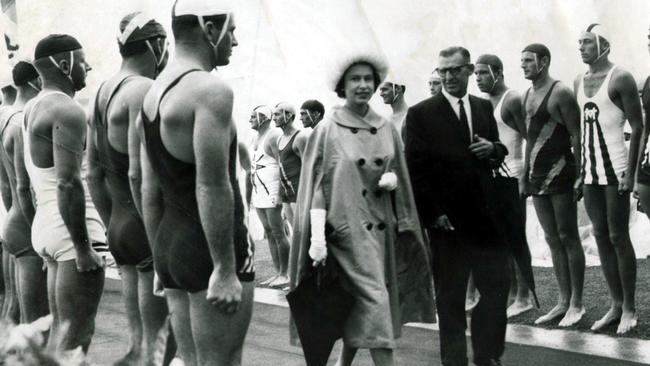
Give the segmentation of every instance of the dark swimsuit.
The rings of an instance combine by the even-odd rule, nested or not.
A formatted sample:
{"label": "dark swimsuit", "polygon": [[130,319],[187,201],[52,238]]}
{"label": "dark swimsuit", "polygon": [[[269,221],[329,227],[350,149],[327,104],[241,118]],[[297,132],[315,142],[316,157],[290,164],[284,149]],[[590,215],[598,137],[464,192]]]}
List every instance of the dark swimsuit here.
{"label": "dark swimsuit", "polygon": [[107,231],[107,238],[110,252],[118,265],[135,265],[140,272],[147,272],[153,270],[153,259],[143,222],[136,209],[130,187],[128,174],[129,166],[129,155],[119,152],[112,147],[108,139],[108,123],[107,118],[110,104],[120,88],[133,78],[132,74],[120,80],[109,93],[103,112],[99,113],[99,100],[95,104],[95,114],[98,116],[96,130],[97,149],[99,154],[99,160],[103,164],[107,183],[111,197],[112,205],[110,220]]}
{"label": "dark swimsuit", "polygon": [[[159,180],[162,193],[164,210],[153,245],[155,269],[165,288],[180,289],[190,292],[197,292],[207,289],[213,266],[208,244],[201,224],[196,197],[196,166],[182,161],[171,155],[164,145],[160,133],[161,121],[158,109],[163,98],[186,74],[200,70],[189,70],[178,76],[163,92],[158,99],[155,118],[151,120],[141,111],[144,130],[146,150],[153,170]],[[237,272],[240,281],[250,282],[254,280],[253,249],[245,222],[244,207],[237,179],[237,142],[232,142],[229,157],[229,171],[234,201],[233,224],[233,240]]]}
{"label": "dark swimsuit", "polygon": [[283,149],[279,149],[279,161],[281,177],[281,201],[287,203],[295,203],[298,190],[301,168],[301,158],[293,151],[293,142],[300,131],[296,131],[287,144]]}
{"label": "dark swimsuit", "polygon": [[[25,256],[39,256],[33,248],[31,240],[31,234],[30,223],[27,222],[17,201],[16,186],[11,186],[13,202],[5,218],[12,221],[6,223],[3,241],[4,246],[8,252],[17,258]],[[5,121],[0,132],[0,144],[5,155],[7,154],[3,142],[4,134],[13,117],[22,111],[13,111]],[[13,161],[8,161],[9,167],[15,171]]]}
{"label": "dark swimsuit", "polygon": [[[643,157],[639,164],[637,178],[638,183],[646,185],[650,185],[650,157],[647,152],[647,145],[642,146],[646,146],[646,150],[644,152]],[[646,123],[650,120],[650,76],[646,80],[646,81],[642,90],[642,96],[641,94],[642,103],[645,115],[645,119]]]}
{"label": "dark swimsuit", "polygon": [[[571,149],[570,135],[565,125],[552,121],[548,108],[548,100],[557,81],[555,81],[550,88],[536,112],[530,119],[528,129],[529,143],[533,144],[529,159],[529,181],[531,193],[535,195],[546,195],[563,193],[571,191],[575,180],[576,170],[574,158]],[[524,101],[524,106],[528,95],[528,91]]]}

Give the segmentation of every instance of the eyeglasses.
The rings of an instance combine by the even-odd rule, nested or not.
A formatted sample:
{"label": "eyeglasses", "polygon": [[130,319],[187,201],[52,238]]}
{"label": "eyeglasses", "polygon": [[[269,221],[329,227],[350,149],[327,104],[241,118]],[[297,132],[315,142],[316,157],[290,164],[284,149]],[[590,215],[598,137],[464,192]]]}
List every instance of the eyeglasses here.
{"label": "eyeglasses", "polygon": [[453,67],[441,68],[436,68],[435,70],[441,78],[443,78],[449,73],[453,76],[455,77],[459,75],[463,68],[463,67],[471,65],[468,63],[465,64]]}

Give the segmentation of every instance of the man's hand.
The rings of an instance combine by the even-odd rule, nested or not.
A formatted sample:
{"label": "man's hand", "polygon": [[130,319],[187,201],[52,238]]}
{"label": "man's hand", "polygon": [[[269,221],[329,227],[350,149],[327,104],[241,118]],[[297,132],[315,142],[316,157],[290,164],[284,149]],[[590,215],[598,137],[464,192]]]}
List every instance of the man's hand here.
{"label": "man's hand", "polygon": [[81,251],[77,250],[76,255],[76,266],[78,272],[87,272],[96,270],[103,269],[105,265],[105,260],[100,256],[97,253],[92,247]]}
{"label": "man's hand", "polygon": [[162,283],[162,282],[157,274],[154,269],[153,286],[153,294],[156,296],[161,297],[165,297],[164,287]]}
{"label": "man's hand", "polygon": [[447,216],[443,214],[437,218],[433,226],[434,229],[441,229],[445,231],[451,231],[455,230]]}
{"label": "man's hand", "polygon": [[618,190],[618,195],[622,195],[631,191],[632,187],[632,186],[628,177],[624,172],[623,174],[619,179]]}
{"label": "man's hand", "polygon": [[494,144],[490,141],[484,138],[474,134],[473,143],[469,145],[469,151],[473,154],[479,159],[483,160],[489,158],[493,154],[495,149]]}
{"label": "man's hand", "polygon": [[206,298],[209,302],[221,310],[228,313],[233,313],[237,311],[241,302],[242,294],[242,286],[238,279],[234,273],[225,275],[220,273],[215,269],[210,276],[209,281]]}
{"label": "man's hand", "polygon": [[637,199],[638,200],[639,198],[638,185],[639,187],[638,183],[635,182],[633,190],[633,198]]}
{"label": "man's hand", "polygon": [[574,192],[573,199],[574,197],[574,202],[577,202],[581,200],[583,196],[583,181],[582,177],[578,177],[575,182],[573,188]]}

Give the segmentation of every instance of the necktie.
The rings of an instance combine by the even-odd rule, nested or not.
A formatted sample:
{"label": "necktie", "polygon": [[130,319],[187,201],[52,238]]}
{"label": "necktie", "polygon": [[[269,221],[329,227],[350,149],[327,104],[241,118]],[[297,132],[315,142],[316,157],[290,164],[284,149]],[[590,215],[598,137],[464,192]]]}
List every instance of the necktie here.
{"label": "necktie", "polygon": [[463,140],[469,144],[470,140],[471,140],[470,135],[469,124],[463,101],[461,98],[458,103],[459,103],[459,107],[460,113],[459,111],[460,119],[459,117],[460,123],[460,130],[462,134]]}

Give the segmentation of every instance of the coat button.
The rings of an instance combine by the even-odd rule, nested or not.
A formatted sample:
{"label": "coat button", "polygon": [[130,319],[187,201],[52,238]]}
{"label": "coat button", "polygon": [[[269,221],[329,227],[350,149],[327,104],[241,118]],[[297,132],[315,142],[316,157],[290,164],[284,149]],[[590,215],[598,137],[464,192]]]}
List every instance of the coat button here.
{"label": "coat button", "polygon": [[370,129],[370,133],[374,135],[375,134],[377,133],[377,129],[375,127],[371,127]]}
{"label": "coat button", "polygon": [[356,134],[358,131],[358,129],[356,128],[352,128],[350,129],[351,133]]}
{"label": "coat button", "polygon": [[368,190],[364,189],[362,191],[362,196],[366,197],[365,196],[367,195],[367,191]]}
{"label": "coat button", "polygon": [[377,226],[378,229],[383,231],[386,227],[387,226],[383,223],[379,223]]}
{"label": "coat button", "polygon": [[382,166],[383,164],[383,160],[379,158],[378,158],[374,160],[375,164],[378,166]]}
{"label": "coat button", "polygon": [[371,229],[372,231],[373,225],[372,223],[368,223],[367,225],[366,223],[366,228],[369,232]]}
{"label": "coat button", "polygon": [[365,159],[362,158],[358,160],[359,167],[360,166],[366,165],[365,164]]}

